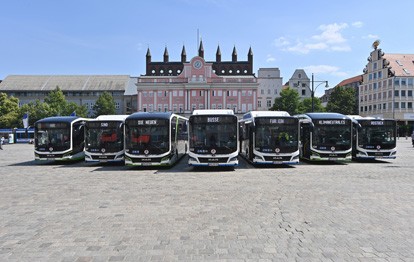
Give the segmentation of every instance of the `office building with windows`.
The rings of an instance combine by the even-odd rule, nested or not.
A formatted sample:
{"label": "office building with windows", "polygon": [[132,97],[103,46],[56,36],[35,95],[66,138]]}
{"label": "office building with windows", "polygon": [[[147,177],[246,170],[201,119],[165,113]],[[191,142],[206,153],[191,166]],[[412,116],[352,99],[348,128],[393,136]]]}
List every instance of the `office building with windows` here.
{"label": "office building with windows", "polygon": [[394,119],[398,121],[400,126],[413,126],[414,122],[414,110],[413,106],[414,100],[413,95],[414,85],[414,54],[386,54],[378,47],[379,43],[377,40],[373,45],[374,50],[370,53],[367,64],[363,71],[363,79],[362,83],[359,87],[359,109],[360,115]]}
{"label": "office building with windows", "polygon": [[62,91],[65,97],[68,102],[74,102],[79,105],[85,105],[88,110],[89,115],[93,115],[93,107],[96,101],[103,92],[108,92],[113,95],[117,114],[125,114],[125,108],[128,101],[124,101],[124,93],[128,86],[135,86],[134,79],[127,75],[8,75],[0,84],[0,92],[6,93],[9,96],[13,96],[19,99],[19,106],[32,102],[38,99],[41,101],[53,90],[59,87]]}
{"label": "office building with windows", "polygon": [[152,61],[149,47],[146,56],[146,74],[139,77],[136,84],[137,88],[137,111],[149,112],[158,111],[170,111],[190,115],[194,109],[232,109],[237,114],[242,114],[251,110],[257,110],[257,97],[258,83],[257,79],[253,73],[253,55],[251,47],[247,55],[247,61],[238,61],[236,47],[233,48],[232,57],[232,61],[222,61],[220,47],[218,46],[215,61],[205,61],[204,54],[203,42],[201,41],[199,47],[197,56],[195,56],[188,61],[185,47],[183,46],[180,61],[169,61],[169,56],[167,48],[165,48],[163,61]]}
{"label": "office building with windows", "polygon": [[280,76],[280,72],[279,68],[259,68],[258,73],[257,79],[258,85],[257,110],[267,110],[273,106],[276,97],[280,97],[280,93],[282,89],[283,83],[282,77]]}
{"label": "office building with windows", "polygon": [[302,100],[305,98],[309,98],[311,97],[311,93],[310,84],[311,82],[305,71],[302,69],[296,69],[293,74],[289,80],[288,84],[289,88],[293,89],[294,90],[299,94],[299,98]]}

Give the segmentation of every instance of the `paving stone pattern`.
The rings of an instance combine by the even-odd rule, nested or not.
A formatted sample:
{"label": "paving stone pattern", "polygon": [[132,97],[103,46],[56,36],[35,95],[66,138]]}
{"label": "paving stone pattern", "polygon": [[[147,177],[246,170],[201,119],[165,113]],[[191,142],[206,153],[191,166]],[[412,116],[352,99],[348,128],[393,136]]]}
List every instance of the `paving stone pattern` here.
{"label": "paving stone pattern", "polygon": [[254,167],[242,160],[235,170],[209,170],[188,168],[186,157],[171,169],[132,168],[121,165],[93,164],[81,162],[64,164],[58,163],[35,163],[32,145],[25,144],[5,145],[0,155],[0,261],[65,261],[69,262],[110,261],[299,261],[414,261],[414,150],[409,139],[400,138],[398,142],[398,158],[393,160],[370,162],[351,162],[347,164],[323,164],[303,163],[290,167]]}

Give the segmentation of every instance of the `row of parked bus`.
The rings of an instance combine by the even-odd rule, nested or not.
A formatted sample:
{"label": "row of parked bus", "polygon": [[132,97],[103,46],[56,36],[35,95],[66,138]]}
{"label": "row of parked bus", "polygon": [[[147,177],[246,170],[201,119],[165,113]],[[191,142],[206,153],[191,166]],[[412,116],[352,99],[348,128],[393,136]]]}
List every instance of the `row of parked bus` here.
{"label": "row of parked bus", "polygon": [[253,164],[296,164],[301,159],[313,161],[344,161],[356,159],[396,158],[396,122],[392,120],[343,115],[336,113],[308,113],[294,116],[282,111],[252,111],[246,114],[240,119],[230,110],[195,110],[189,118],[169,112],[138,112],[131,115],[112,115],[100,116],[95,119],[88,119],[77,117],[50,117],[35,122],[35,160],[80,160],[100,162],[124,161],[126,165],[148,166],[165,165],[172,165],[184,155],[188,153],[188,165],[193,166],[237,166],[239,154]]}

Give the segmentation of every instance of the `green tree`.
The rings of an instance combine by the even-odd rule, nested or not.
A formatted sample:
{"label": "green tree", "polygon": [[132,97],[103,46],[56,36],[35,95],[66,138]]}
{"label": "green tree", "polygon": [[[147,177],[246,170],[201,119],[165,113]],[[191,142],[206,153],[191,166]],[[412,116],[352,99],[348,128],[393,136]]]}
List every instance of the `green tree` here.
{"label": "green tree", "polygon": [[[312,98],[304,98],[299,104],[299,110],[298,108],[299,113],[303,113],[312,112]],[[320,98],[314,97],[314,112],[325,112],[326,110],[322,105]]]}
{"label": "green tree", "polygon": [[74,111],[76,114],[76,116],[85,117],[89,116],[88,115],[88,111],[85,105],[78,105],[74,102],[69,102],[66,104],[65,111],[65,115],[69,115],[73,113]]}
{"label": "green tree", "polygon": [[50,114],[47,116],[66,116],[71,115],[75,111],[77,116],[86,117],[88,114],[87,108],[84,106],[80,106],[78,105],[74,102],[67,102],[65,96],[60,88],[57,86],[55,90],[53,90],[45,97],[44,102],[49,105],[50,109]]}
{"label": "green tree", "polygon": [[61,89],[57,86],[55,90],[50,91],[48,95],[44,98],[44,102],[48,104],[50,106],[52,113],[51,117],[52,116],[56,116],[67,115],[66,108],[67,102],[63,93]]}
{"label": "green tree", "polygon": [[355,92],[354,88],[347,88],[339,86],[336,86],[330,95],[326,109],[329,112],[334,112],[343,114],[348,115],[358,114],[357,109],[355,94]]}
{"label": "green tree", "polygon": [[300,101],[299,98],[299,94],[295,90],[288,88],[284,89],[280,92],[280,97],[276,98],[274,102],[274,105],[269,109],[272,111],[287,111],[289,114],[294,115],[298,113],[299,111],[299,105]]}
{"label": "green tree", "polygon": [[95,103],[95,106],[94,104],[93,109],[95,116],[96,117],[100,115],[106,115],[115,114],[116,110],[115,109],[115,102],[111,94],[110,93],[105,91],[99,97]]}
{"label": "green tree", "polygon": [[37,100],[30,102],[27,104],[22,105],[22,106],[19,111],[19,118],[20,122],[19,126],[23,126],[22,119],[24,114],[28,112],[29,118],[29,126],[33,126],[35,122],[41,119],[51,116],[55,115],[54,114],[51,108],[48,104],[37,99]]}
{"label": "green tree", "polygon": [[11,128],[16,127],[18,126],[19,100],[16,98],[12,96],[13,97],[7,97],[9,96],[5,93],[0,93],[0,127],[3,128]]}

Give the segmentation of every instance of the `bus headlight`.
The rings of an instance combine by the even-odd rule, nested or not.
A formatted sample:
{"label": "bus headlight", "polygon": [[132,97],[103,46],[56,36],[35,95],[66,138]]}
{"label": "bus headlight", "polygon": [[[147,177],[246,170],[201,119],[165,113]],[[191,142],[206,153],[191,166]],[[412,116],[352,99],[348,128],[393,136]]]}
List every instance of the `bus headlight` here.
{"label": "bus headlight", "polygon": [[190,157],[189,158],[189,162],[196,162],[197,163],[198,162],[196,158]]}
{"label": "bus headlight", "polygon": [[230,158],[229,162],[237,162],[238,158],[236,157],[232,157],[234,158]]}
{"label": "bus headlight", "polygon": [[162,158],[161,161],[162,162],[169,162],[170,161],[170,157],[168,156],[166,156]]}

